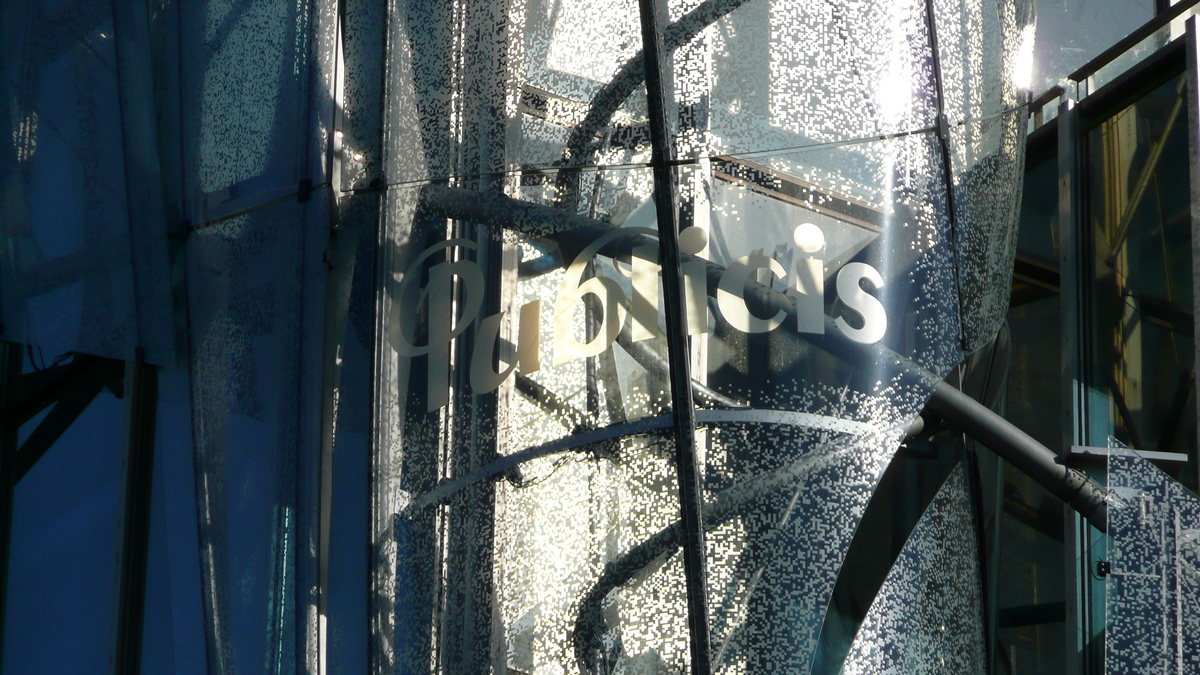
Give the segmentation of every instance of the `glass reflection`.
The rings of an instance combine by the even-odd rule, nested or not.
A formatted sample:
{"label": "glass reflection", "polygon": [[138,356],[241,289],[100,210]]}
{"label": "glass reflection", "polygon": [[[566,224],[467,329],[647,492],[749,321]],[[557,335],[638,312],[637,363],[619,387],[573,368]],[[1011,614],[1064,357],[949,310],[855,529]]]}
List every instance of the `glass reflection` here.
{"label": "glass reflection", "polygon": [[1110,403],[1109,416],[1118,439],[1134,448],[1187,454],[1187,468],[1171,470],[1187,486],[1196,487],[1196,432],[1194,388],[1194,344],[1191,227],[1188,175],[1187,107],[1183,77],[1174,77],[1132,105],[1105,120],[1088,133],[1091,243],[1093,253],[1092,326],[1096,355],[1092,372],[1095,389],[1105,393]]}
{"label": "glass reflection", "polygon": [[[984,460],[983,485],[991,492],[985,528],[990,554],[990,604],[994,609],[993,665],[996,673],[1061,673],[1066,667],[1065,633],[1064,510],[1062,503],[1029,478],[998,458]],[[1011,304],[1007,317],[1011,347],[1003,401],[1004,416],[1050,449],[1062,444],[1061,339],[1057,156],[1043,151],[1031,154],[1025,175],[1018,245],[1013,275]]]}
{"label": "glass reflection", "polygon": [[[673,4],[664,34],[672,64],[684,298],[663,298],[636,29],[629,6],[522,5],[495,12],[471,5],[406,6],[391,27],[385,157],[389,170],[383,221],[373,486],[375,668],[425,672],[671,672],[689,667],[675,455],[663,432],[671,423],[663,313],[668,300],[687,307],[704,492],[714,656],[725,672],[805,672],[811,661],[829,595],[856,524],[893,452],[935,384],[962,358],[962,328],[943,141],[934,131],[933,44],[924,2],[831,9],[816,5],[706,1]],[[957,86],[954,111],[978,112],[1011,102],[1013,89],[976,86],[992,73],[979,62],[1015,46],[1023,20],[968,4],[941,9]],[[990,124],[958,146],[960,182],[1012,197],[1015,172],[976,168],[999,151],[1019,151],[1020,134],[996,143]],[[958,37],[964,23],[997,28],[999,40]],[[964,263],[991,269],[1003,254]]]}
{"label": "glass reflection", "polygon": [[1154,17],[1156,4],[1153,0],[1040,0],[1037,9],[1037,36],[1034,60],[1033,91],[1036,95],[1065,80],[1066,76]]}
{"label": "glass reflection", "polygon": [[[58,413],[82,402],[86,406],[64,431],[61,417],[29,435],[34,438],[47,432],[60,434],[50,447],[23,445],[24,453],[45,452],[24,470],[14,489],[4,629],[4,672],[43,674],[70,672],[103,672],[115,658],[110,629],[118,612],[118,583],[123,531],[124,495],[123,404],[105,385],[120,391],[120,364],[116,364],[115,379],[82,386]],[[34,418],[25,427],[37,427],[41,420]],[[40,369],[40,365],[26,368],[28,374]],[[62,649],[64,641],[71,643],[71,649]]]}

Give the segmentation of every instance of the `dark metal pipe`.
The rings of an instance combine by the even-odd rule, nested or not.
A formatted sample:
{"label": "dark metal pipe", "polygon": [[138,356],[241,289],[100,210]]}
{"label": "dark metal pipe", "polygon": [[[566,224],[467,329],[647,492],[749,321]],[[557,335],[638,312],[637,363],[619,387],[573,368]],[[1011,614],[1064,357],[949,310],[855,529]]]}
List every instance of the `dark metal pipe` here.
{"label": "dark metal pipe", "polygon": [[1037,482],[1080,514],[1099,531],[1107,532],[1107,514],[1106,491],[1088,479],[1082,472],[1063,465],[1056,454],[1002,417],[957,389],[943,382],[937,385],[926,407],[944,418],[949,423],[989,449]]}

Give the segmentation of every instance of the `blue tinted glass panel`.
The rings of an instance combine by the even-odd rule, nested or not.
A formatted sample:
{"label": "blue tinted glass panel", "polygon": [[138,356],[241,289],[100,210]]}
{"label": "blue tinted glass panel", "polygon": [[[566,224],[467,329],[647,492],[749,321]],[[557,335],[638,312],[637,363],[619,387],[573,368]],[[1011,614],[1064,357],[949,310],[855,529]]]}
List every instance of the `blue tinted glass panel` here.
{"label": "blue tinted glass panel", "polygon": [[133,334],[135,316],[123,150],[119,131],[121,122],[111,3],[93,0],[69,5],[22,1],[5,3],[2,10],[6,28],[0,72],[0,91],[6,100],[3,120],[6,146],[0,166],[4,189],[0,191],[0,246],[5,250],[6,264],[0,270],[0,322],[5,340],[119,357]]}
{"label": "blue tinted glass panel", "polygon": [[200,575],[200,554],[196,525],[197,513],[192,450],[192,427],[187,373],[176,370],[164,370],[159,373],[159,401],[156,414],[156,434],[142,650],[142,672],[198,675],[208,673]]}
{"label": "blue tinted glass panel", "polygon": [[108,391],[103,391],[15,487],[3,663],[7,672],[29,674],[104,672],[112,659],[117,598],[118,560],[122,538],[123,404]]}
{"label": "blue tinted glass panel", "polygon": [[315,631],[315,602],[311,514],[316,498],[310,479],[320,446],[308,432],[319,425],[319,398],[314,411],[306,377],[320,378],[320,362],[304,359],[320,354],[321,332],[313,336],[309,307],[319,307],[325,296],[320,282],[328,268],[322,258],[329,217],[323,193],[304,203],[289,201],[198,229],[189,237],[189,320],[192,333],[191,394],[200,558],[208,652],[220,669],[290,671]]}

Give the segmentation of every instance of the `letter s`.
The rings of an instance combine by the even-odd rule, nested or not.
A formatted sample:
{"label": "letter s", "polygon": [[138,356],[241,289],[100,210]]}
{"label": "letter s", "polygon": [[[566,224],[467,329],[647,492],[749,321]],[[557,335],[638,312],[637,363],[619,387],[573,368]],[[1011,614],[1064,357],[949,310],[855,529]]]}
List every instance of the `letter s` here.
{"label": "letter s", "polygon": [[887,319],[884,306],[879,300],[865,291],[860,284],[861,279],[866,279],[877,289],[882,288],[884,284],[881,274],[873,267],[860,261],[847,264],[839,271],[836,284],[839,298],[852,310],[863,318],[863,328],[854,328],[842,317],[838,317],[835,322],[839,329],[850,339],[863,344],[874,344],[883,338],[887,328]]}

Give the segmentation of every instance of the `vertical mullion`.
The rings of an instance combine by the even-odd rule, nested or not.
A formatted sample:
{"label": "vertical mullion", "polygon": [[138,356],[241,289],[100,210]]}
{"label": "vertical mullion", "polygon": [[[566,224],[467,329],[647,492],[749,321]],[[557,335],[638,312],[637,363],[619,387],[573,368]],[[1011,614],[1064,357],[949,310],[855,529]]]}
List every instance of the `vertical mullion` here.
{"label": "vertical mullion", "polygon": [[[1058,117],[1058,188],[1060,295],[1062,401],[1063,449],[1084,441],[1083,385],[1077,367],[1078,330],[1081,309],[1077,289],[1081,281],[1078,272],[1077,228],[1074,219],[1078,210],[1076,200],[1077,184],[1080,179],[1076,158],[1077,113],[1070,100],[1064,100],[1060,106]],[[1085,590],[1077,570],[1079,520],[1071,509],[1064,511],[1065,621],[1066,634],[1065,649],[1065,672],[1069,675],[1080,675],[1082,671],[1081,647],[1084,642],[1081,622]]]}
{"label": "vertical mullion", "polygon": [[1062,448],[1070,448],[1073,444],[1087,445],[1085,373],[1081,372],[1084,363],[1077,353],[1082,346],[1083,326],[1080,287],[1084,283],[1080,258],[1082,254],[1080,236],[1076,221],[1079,209],[1079,183],[1082,178],[1077,160],[1078,148],[1078,115],[1071,102],[1067,100],[1060,105],[1058,117],[1058,212],[1059,230],[1058,253],[1060,273],[1061,315],[1061,375],[1064,424],[1063,429]]}
{"label": "vertical mullion", "polygon": [[[1088,369],[1094,353],[1092,349],[1090,231],[1086,217],[1087,163],[1084,129],[1078,110],[1068,99],[1060,105],[1058,133],[1058,183],[1060,290],[1061,296],[1061,357],[1063,405],[1063,443],[1059,453],[1065,458],[1071,445],[1092,445],[1107,428],[1096,420],[1098,399],[1092,388],[1092,374]],[[1064,510],[1064,551],[1067,637],[1066,672],[1070,675],[1092,673],[1097,665],[1089,651],[1092,644],[1094,607],[1097,600],[1093,595],[1089,569],[1091,557],[1090,529],[1086,521],[1073,510]]]}
{"label": "vertical mullion", "polygon": [[140,359],[126,364],[124,383],[126,449],[123,533],[119,577],[118,615],[116,624],[115,673],[134,675],[139,672],[142,647],[145,589],[147,573],[157,396],[157,371]]}
{"label": "vertical mullion", "polygon": [[668,119],[664,70],[669,56],[664,46],[662,8],[657,0],[639,0],[645,74],[648,102],[655,204],[659,237],[659,256],[662,271],[674,436],[676,448],[676,465],[683,529],[683,561],[685,573],[692,672],[696,675],[708,675],[711,671],[704,536],[698,462],[695,441],[695,419],[691,388],[690,357],[683,300],[683,278],[679,248],[673,157]]}
{"label": "vertical mullion", "polygon": [[960,272],[959,249],[958,217],[954,185],[953,163],[950,144],[950,128],[946,112],[934,0],[926,0],[925,9],[933,81],[934,85],[937,115],[936,133],[939,143],[944,185],[946,192],[947,215],[949,224],[954,278],[959,314],[960,346],[966,351],[975,345],[968,345],[966,328],[964,320],[965,310]]}
{"label": "vertical mullion", "polygon": [[16,392],[16,384],[21,373],[23,362],[20,346],[9,342],[0,342],[0,672],[3,672],[3,664],[7,587],[10,551],[13,499],[16,477],[15,454],[17,450],[18,426],[6,419]]}
{"label": "vertical mullion", "polygon": [[[1187,111],[1189,142],[1189,170],[1192,258],[1193,313],[1195,325],[1200,325],[1200,27],[1195,16],[1186,21],[1186,47]],[[1200,454],[1194,454],[1189,458],[1197,477],[1197,484],[1200,485]],[[1194,340],[1195,356],[1200,357],[1200,340]],[[1200,420],[1200,396],[1196,396],[1197,415]],[[1193,378],[1193,388],[1200,378]],[[1196,358],[1193,363],[1200,363],[1200,358]]]}
{"label": "vertical mullion", "polygon": [[[328,672],[329,640],[328,634],[330,585],[329,563],[332,541],[334,452],[336,448],[338,402],[341,389],[342,361],[356,258],[357,230],[343,231],[344,210],[350,206],[342,201],[342,130],[344,126],[344,87],[345,61],[343,37],[347,0],[334,0],[326,6],[333,6],[333,40],[332,79],[334,91],[331,96],[330,123],[335,132],[328,135],[325,162],[322,168],[329,183],[329,232],[333,270],[326,284],[323,353],[322,399],[318,480],[317,533],[317,613],[318,617],[316,675],[324,675]],[[373,404],[368,418],[375,418]],[[364,489],[370,490],[370,479]],[[361,591],[370,595],[370,588]],[[384,203],[381,195],[377,203]]]}

